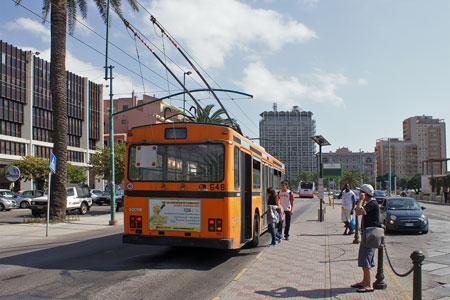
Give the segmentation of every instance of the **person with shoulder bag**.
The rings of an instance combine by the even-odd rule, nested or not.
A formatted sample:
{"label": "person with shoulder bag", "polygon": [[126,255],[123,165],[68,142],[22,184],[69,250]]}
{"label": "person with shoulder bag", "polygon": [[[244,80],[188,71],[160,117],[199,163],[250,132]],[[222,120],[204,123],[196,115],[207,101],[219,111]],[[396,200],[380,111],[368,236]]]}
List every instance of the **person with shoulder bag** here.
{"label": "person with shoulder bag", "polygon": [[356,291],[361,293],[366,292],[373,292],[373,286],[372,288],[370,269],[375,267],[374,255],[377,248],[382,245],[384,236],[383,229],[380,225],[380,211],[379,206],[376,200],[372,199],[374,192],[374,190],[372,186],[368,184],[361,185],[359,199],[356,208],[356,215],[362,216],[361,227],[361,241],[358,256],[358,266],[362,268],[363,272],[363,280],[350,286],[358,289]]}
{"label": "person with shoulder bag", "polygon": [[277,246],[276,241],[281,242],[282,235],[278,233],[275,229],[279,221],[279,214],[278,210],[280,210],[280,204],[278,198],[274,189],[270,187],[267,190],[267,208],[265,212],[261,216],[261,218],[264,218],[264,215],[267,215],[267,220],[268,230],[272,237],[272,243],[268,246]]}

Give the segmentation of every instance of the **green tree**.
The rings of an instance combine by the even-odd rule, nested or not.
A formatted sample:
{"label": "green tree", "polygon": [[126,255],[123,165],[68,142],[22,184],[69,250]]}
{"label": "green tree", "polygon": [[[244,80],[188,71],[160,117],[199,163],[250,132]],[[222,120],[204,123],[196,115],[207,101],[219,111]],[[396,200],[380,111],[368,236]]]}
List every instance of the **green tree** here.
{"label": "green tree", "polygon": [[349,184],[350,188],[354,189],[360,185],[360,174],[359,170],[351,170],[343,172],[343,175],[340,180],[341,187],[343,187],[345,184]]}
{"label": "green tree", "polygon": [[70,183],[82,183],[87,181],[87,177],[85,173],[85,168],[75,166],[69,163],[67,165],[67,182]]}
{"label": "green tree", "polygon": [[[96,149],[100,151],[91,156],[90,165],[89,169],[93,171],[95,176],[99,176],[105,179],[109,179],[111,171],[110,164],[110,147],[106,146],[101,149]],[[126,148],[124,144],[115,144],[115,177],[116,183],[120,183],[124,180]]]}
{"label": "green tree", "polygon": [[414,189],[416,193],[416,194],[420,192],[421,188],[421,173],[417,173],[409,180],[407,185],[408,189]]}
{"label": "green tree", "polygon": [[[68,123],[67,114],[67,107],[66,68],[65,64],[66,58],[66,43],[67,27],[71,35],[74,32],[78,10],[80,10],[82,18],[86,18],[88,5],[86,0],[43,0],[43,22],[45,22],[50,11],[51,35],[50,79],[50,88],[52,100],[53,116],[53,129],[52,139],[54,144],[53,148],[53,152],[57,159],[57,163],[56,174],[52,177],[51,200],[51,216],[57,219],[64,219],[66,212],[66,203],[67,195],[66,191],[67,169],[67,127]],[[106,24],[107,10],[105,0],[93,0]],[[112,0],[110,3],[112,9],[118,14],[122,16],[121,0]],[[139,11],[135,0],[128,0],[133,10]],[[16,4],[20,4],[23,0],[16,0]]]}
{"label": "green tree", "polygon": [[19,168],[21,174],[19,180],[28,181],[33,179],[37,189],[42,190],[46,188],[48,177],[50,171],[49,166],[49,160],[43,158],[30,156],[23,156],[21,160],[17,160],[11,163],[10,166],[15,166]]}
{"label": "green tree", "polygon": [[204,123],[211,123],[224,124],[231,125],[231,123],[229,119],[225,119],[221,116],[225,114],[225,111],[221,108],[213,112],[212,111],[214,107],[214,104],[210,104],[203,108],[204,112],[200,109],[197,109],[194,114],[189,111],[185,112],[191,115],[190,116],[189,120],[193,122]]}

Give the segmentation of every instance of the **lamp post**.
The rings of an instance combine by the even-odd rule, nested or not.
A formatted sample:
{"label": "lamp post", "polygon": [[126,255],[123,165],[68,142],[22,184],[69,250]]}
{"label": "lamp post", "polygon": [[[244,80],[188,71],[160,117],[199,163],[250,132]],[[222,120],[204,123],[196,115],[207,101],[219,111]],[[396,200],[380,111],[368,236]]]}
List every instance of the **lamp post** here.
{"label": "lamp post", "polygon": [[319,199],[320,203],[319,216],[319,221],[323,223],[323,206],[322,202],[323,198],[323,187],[322,174],[323,176],[322,169],[322,146],[326,146],[331,145],[322,135],[319,135],[311,137],[319,146]]}
{"label": "lamp post", "polygon": [[[185,98],[185,93],[183,93],[183,123],[185,120],[185,101],[186,103]],[[188,76],[192,74],[191,70],[183,73],[183,85],[185,88],[185,76],[188,75]]]}

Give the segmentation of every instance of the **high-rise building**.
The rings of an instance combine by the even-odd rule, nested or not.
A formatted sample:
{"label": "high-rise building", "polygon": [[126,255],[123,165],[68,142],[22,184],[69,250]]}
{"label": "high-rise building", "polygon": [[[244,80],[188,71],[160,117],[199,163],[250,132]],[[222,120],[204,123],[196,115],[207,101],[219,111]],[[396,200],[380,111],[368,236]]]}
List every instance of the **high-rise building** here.
{"label": "high-rise building", "polygon": [[[417,145],[417,164],[418,170],[424,174],[446,174],[447,170],[447,165],[446,161],[438,161],[446,158],[446,141],[445,122],[439,119],[435,119],[431,116],[422,115],[408,118],[403,121],[403,139],[406,141]],[[434,159],[434,163],[430,161]]]}
{"label": "high-rise building", "polygon": [[322,152],[322,163],[328,163],[340,162],[342,163],[343,171],[360,170],[367,175],[369,179],[374,180],[375,178],[375,169],[376,165],[375,154],[374,152],[351,152],[347,147],[343,147],[338,149],[334,152]]}
{"label": "high-rise building", "polygon": [[376,140],[376,149],[375,147],[377,166],[377,175],[384,175],[389,173],[389,167],[392,176],[395,175],[399,178],[406,177],[412,177],[419,171],[417,161],[418,156],[417,145],[413,143],[401,140],[397,138],[385,138]]}
{"label": "high-rise building", "polygon": [[316,158],[315,154],[316,150],[316,145],[312,138],[315,134],[316,126],[316,122],[313,118],[313,113],[309,111],[301,111],[298,106],[294,106],[292,111],[278,111],[276,102],[273,107],[273,111],[265,111],[259,115],[262,117],[259,124],[260,136],[260,144],[271,154],[286,164],[286,178],[291,181],[299,177],[301,171],[317,171]]}
{"label": "high-rise building", "polygon": [[[0,169],[4,169],[7,165],[16,160],[20,160],[22,156],[32,156],[49,158],[53,147],[52,139],[53,121],[52,101],[50,91],[50,63],[38,57],[30,51],[25,51],[0,40],[0,53],[1,57],[0,68]],[[68,148],[68,162],[73,165],[84,167],[88,166],[90,155],[95,152],[95,146],[102,146],[103,140],[103,113],[102,86],[66,70],[67,90],[67,106],[68,124],[67,128]],[[16,182],[15,188],[28,189],[34,188],[31,180],[26,182]],[[88,176],[90,186],[99,186],[103,184],[102,180],[97,180],[92,176]],[[0,178],[0,187],[8,188],[10,183]]]}

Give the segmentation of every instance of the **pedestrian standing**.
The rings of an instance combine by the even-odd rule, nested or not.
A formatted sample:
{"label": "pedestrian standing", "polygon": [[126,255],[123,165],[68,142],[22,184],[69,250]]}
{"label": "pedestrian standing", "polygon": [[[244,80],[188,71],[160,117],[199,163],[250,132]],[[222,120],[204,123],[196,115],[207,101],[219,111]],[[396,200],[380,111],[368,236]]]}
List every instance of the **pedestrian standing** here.
{"label": "pedestrian standing", "polygon": [[[289,234],[291,218],[294,212],[293,207],[294,200],[294,196],[292,192],[288,189],[288,185],[287,181],[282,181],[281,184],[281,190],[278,194],[278,196],[280,200],[281,208],[284,212],[285,226],[284,232],[284,236],[285,240],[289,240]],[[281,236],[282,232],[283,222],[281,221],[278,226],[278,232]]]}
{"label": "pedestrian standing", "polygon": [[[356,215],[363,215],[361,225],[363,234],[366,227],[380,227],[380,211],[379,206],[376,200],[372,198],[374,193],[374,190],[372,186],[368,184],[363,184],[360,189],[359,201],[356,207]],[[358,266],[362,268],[363,272],[363,280],[360,282],[352,285],[353,288],[358,288],[357,291],[361,293],[366,292],[372,292],[373,290],[371,279],[370,269],[375,267],[374,257],[376,248],[367,248],[360,244],[358,256]]]}
{"label": "pedestrian standing", "polygon": [[278,198],[274,189],[270,187],[267,190],[268,205],[266,210],[261,216],[262,219],[267,214],[267,220],[268,230],[272,237],[272,243],[268,246],[276,246],[276,241],[281,242],[282,235],[275,231],[276,226],[279,221],[279,212],[280,206]]}
{"label": "pedestrian standing", "polygon": [[355,206],[356,202],[356,198],[355,193],[351,190],[350,189],[349,184],[345,184],[344,188],[341,193],[342,205],[341,210],[341,219],[344,224],[345,228],[344,235],[350,235],[354,233],[353,229],[350,226],[350,224]]}

